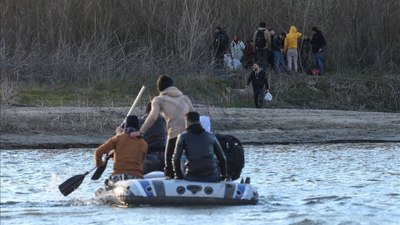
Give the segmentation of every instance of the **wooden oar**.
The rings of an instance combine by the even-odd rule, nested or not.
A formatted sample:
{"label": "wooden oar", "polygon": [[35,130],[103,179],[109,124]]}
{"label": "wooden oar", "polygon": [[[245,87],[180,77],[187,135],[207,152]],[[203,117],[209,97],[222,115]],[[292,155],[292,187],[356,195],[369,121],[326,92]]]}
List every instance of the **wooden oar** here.
{"label": "wooden oar", "polygon": [[[94,167],[94,168],[88,171],[83,174],[76,175],[70,178],[58,186],[61,193],[65,196],[69,195],[71,193],[79,187],[83,181],[86,175],[87,175],[92,171],[96,169],[98,167]],[[143,85],[139,93],[129,111],[127,116],[129,116],[133,110],[133,109],[136,105],[140,97],[143,93],[145,89],[145,85],[144,87]],[[103,166],[98,168],[99,171],[96,171],[95,175],[99,177],[101,176],[104,171],[106,167],[107,166]],[[108,158],[107,160],[108,155],[106,158],[106,165]],[[125,117],[124,121],[124,123],[126,119]],[[111,154],[108,156],[111,157]]]}

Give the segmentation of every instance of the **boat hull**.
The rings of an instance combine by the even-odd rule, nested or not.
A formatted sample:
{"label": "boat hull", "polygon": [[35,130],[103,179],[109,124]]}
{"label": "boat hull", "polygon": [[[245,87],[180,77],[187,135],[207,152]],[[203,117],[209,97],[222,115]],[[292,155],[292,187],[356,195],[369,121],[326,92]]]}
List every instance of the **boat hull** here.
{"label": "boat hull", "polygon": [[241,205],[256,204],[258,201],[258,193],[250,184],[234,182],[221,182],[217,183],[203,182],[194,182],[182,180],[148,179],[137,179],[133,180],[118,181],[111,190],[96,193],[99,195],[97,196],[103,195],[108,201],[118,205],[130,206],[131,205]]}

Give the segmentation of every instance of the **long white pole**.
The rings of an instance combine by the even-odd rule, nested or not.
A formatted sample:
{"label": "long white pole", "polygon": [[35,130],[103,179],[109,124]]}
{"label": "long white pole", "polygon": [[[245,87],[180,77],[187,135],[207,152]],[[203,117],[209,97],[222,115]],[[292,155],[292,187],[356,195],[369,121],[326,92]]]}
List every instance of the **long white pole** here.
{"label": "long white pole", "polygon": [[128,112],[127,116],[125,117],[123,122],[124,126],[123,128],[125,131],[126,121],[127,117],[130,115],[131,115],[132,112],[135,107],[139,101],[139,100],[144,92],[145,90],[145,86],[143,85],[135,99],[131,107]]}
{"label": "long white pole", "polygon": [[143,85],[135,99],[126,117],[129,117],[127,116],[131,115],[132,112],[135,107],[139,101],[139,99],[140,99],[142,95],[145,90],[145,86]]}

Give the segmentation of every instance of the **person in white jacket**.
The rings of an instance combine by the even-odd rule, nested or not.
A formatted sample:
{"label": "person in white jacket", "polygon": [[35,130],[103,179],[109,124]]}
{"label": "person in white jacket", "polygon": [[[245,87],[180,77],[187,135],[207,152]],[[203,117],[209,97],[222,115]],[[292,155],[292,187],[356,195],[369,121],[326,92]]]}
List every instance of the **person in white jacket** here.
{"label": "person in white jacket", "polygon": [[244,53],[245,45],[240,39],[238,35],[234,35],[233,38],[232,43],[231,41],[229,48],[230,46],[230,51],[232,59],[233,60],[237,62],[242,62]]}

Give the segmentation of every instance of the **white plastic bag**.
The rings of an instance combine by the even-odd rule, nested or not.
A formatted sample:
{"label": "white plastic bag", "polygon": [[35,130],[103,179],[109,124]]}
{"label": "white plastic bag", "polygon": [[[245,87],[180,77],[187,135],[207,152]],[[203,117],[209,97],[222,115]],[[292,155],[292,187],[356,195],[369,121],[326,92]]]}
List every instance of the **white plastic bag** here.
{"label": "white plastic bag", "polygon": [[231,54],[225,54],[224,57],[224,64],[227,68],[232,69],[240,69],[242,66],[240,60],[232,58],[230,55]]}
{"label": "white plastic bag", "polygon": [[203,128],[204,129],[209,132],[211,131],[211,124],[210,117],[208,116],[200,116],[200,122]]}
{"label": "white plastic bag", "polygon": [[265,100],[268,101],[272,101],[273,96],[269,93],[271,92],[267,92],[264,97]]}

